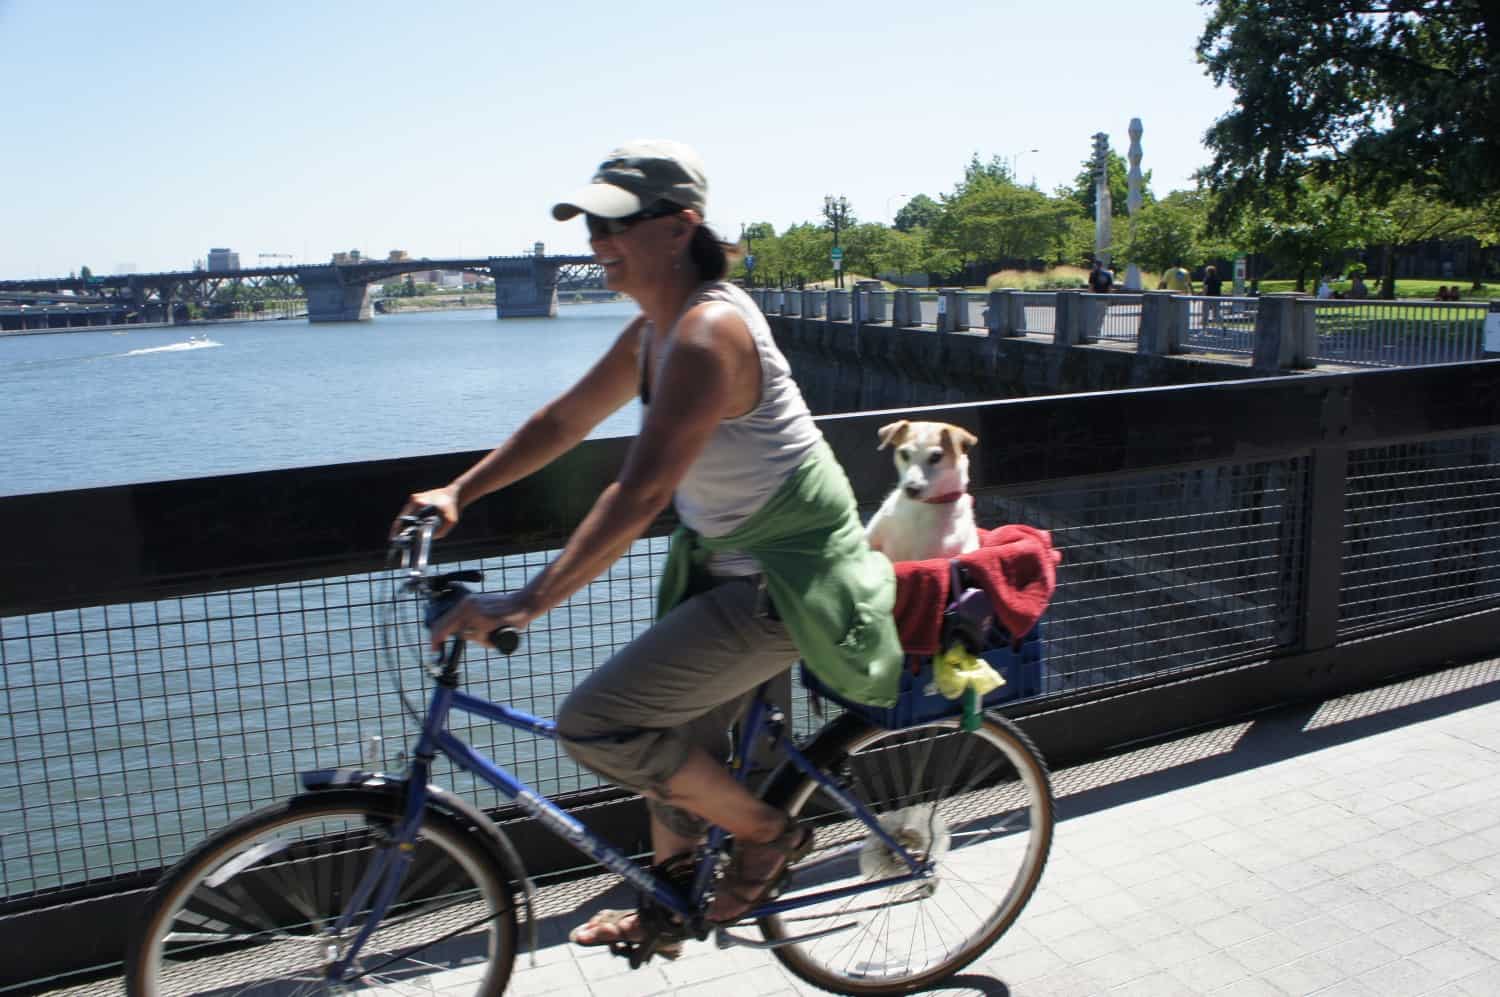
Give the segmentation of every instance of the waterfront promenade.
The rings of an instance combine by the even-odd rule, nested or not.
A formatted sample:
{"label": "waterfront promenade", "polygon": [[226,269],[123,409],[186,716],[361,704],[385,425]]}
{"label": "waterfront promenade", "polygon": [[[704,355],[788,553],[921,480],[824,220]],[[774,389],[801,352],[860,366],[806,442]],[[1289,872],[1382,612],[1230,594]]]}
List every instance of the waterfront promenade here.
{"label": "waterfront promenade", "polygon": [[[1500,987],[1500,658],[1260,716],[1055,772],[1059,822],[1051,860],[1038,892],[1014,929],[975,965],[931,994],[1030,997],[1317,994],[1326,997],[1491,997]],[[623,960],[566,944],[566,932],[599,906],[620,906],[630,899],[610,878],[548,886],[541,894],[543,925],[536,967],[523,955],[509,993],[569,997],[727,997],[821,993],[788,975],[770,954],[694,943],[681,960],[630,971]],[[59,990],[55,994],[101,995],[121,992],[113,980]]]}

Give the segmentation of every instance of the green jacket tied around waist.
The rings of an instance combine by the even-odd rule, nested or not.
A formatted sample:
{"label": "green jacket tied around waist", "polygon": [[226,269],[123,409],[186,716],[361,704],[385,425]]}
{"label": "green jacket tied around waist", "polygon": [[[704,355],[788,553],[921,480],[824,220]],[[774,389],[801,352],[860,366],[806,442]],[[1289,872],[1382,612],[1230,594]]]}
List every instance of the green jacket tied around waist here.
{"label": "green jacket tied around waist", "polygon": [[755,557],[764,571],[768,593],[809,668],[833,693],[875,707],[890,707],[896,702],[903,657],[892,612],[895,596],[895,576],[888,558],[867,546],[849,482],[831,449],[821,440],[764,506],[729,534],[708,539],[681,525],[672,536],[659,590],[657,613],[659,619],[695,591],[694,581],[711,553],[740,550]]}

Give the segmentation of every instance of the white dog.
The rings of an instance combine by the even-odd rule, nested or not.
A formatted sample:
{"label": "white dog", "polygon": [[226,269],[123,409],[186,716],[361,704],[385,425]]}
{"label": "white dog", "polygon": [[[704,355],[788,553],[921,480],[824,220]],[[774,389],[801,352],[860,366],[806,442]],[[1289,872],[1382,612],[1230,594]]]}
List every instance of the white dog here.
{"label": "white dog", "polygon": [[973,515],[973,499],[968,493],[968,450],[978,439],[963,428],[944,423],[899,421],[879,429],[880,448],[893,447],[898,484],[867,524],[867,537],[872,547],[894,561],[949,557],[978,549],[979,539]]}

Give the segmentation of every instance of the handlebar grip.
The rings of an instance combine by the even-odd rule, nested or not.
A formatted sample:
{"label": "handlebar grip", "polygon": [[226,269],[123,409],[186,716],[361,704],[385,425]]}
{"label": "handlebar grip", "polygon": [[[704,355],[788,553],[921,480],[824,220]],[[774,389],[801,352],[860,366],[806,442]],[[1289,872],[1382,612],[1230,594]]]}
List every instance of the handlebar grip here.
{"label": "handlebar grip", "polygon": [[505,655],[509,655],[515,652],[519,645],[519,633],[515,628],[508,626],[500,626],[491,631],[487,639],[491,645]]}

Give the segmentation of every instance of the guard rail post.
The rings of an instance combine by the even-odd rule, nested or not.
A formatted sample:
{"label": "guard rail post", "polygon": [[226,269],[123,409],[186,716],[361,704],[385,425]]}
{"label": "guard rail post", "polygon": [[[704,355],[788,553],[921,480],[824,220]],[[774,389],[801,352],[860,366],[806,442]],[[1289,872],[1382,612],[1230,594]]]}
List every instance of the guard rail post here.
{"label": "guard rail post", "polygon": [[1056,302],[1054,343],[1059,346],[1069,347],[1083,343],[1084,299],[1080,291],[1057,291]]}
{"label": "guard rail post", "polygon": [[1292,369],[1297,347],[1297,335],[1295,305],[1297,296],[1291,293],[1262,294],[1257,308],[1252,366],[1265,372]]}

